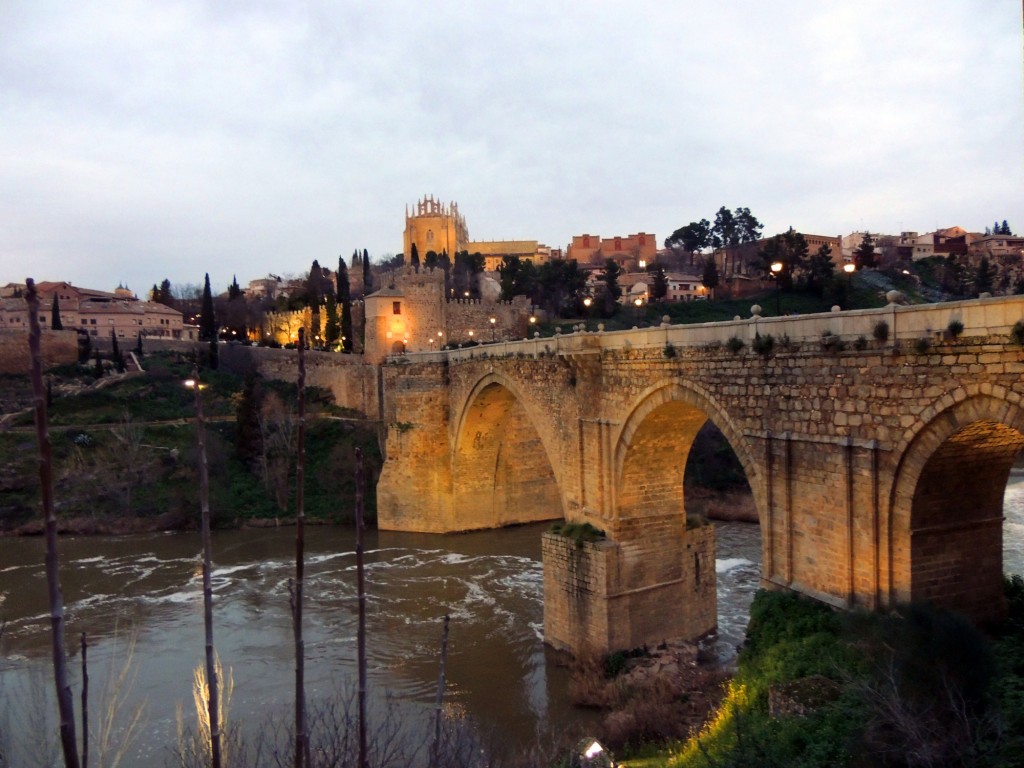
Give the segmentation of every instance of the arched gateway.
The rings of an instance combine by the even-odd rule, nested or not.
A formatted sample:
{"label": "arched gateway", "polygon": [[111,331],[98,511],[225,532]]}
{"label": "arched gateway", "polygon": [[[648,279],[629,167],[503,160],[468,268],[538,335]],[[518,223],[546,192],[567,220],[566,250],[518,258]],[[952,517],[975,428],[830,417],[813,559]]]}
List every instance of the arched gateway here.
{"label": "arched gateway", "polygon": [[[587,543],[545,535],[545,636],[557,646],[611,650],[669,638],[699,636],[714,626],[714,529],[688,523],[682,480],[687,455],[699,428],[709,418],[718,425],[740,459],[752,489],[761,525],[764,585],[802,592],[841,607],[881,607],[912,599],[934,600],[986,621],[1001,613],[1002,496],[1010,466],[1024,442],[1024,354],[1009,332],[1024,315],[1024,298],[1009,297],[947,304],[686,326],[652,328],[618,333],[588,333],[405,357],[384,365],[384,412],[388,427],[385,464],[378,488],[379,525],[386,529],[445,532],[559,517],[605,530],[605,540]],[[771,335],[776,343],[768,355],[752,351],[754,337]],[[935,332],[955,319],[966,329],[957,340]],[[866,341],[881,321],[891,330],[887,342]],[[846,340],[846,346],[821,342],[824,336]]]}

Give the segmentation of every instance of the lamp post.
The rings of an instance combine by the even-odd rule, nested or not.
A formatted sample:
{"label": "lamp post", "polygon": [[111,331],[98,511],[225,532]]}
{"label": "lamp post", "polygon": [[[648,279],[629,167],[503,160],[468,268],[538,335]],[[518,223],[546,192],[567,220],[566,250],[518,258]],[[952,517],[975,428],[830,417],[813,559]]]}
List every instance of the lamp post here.
{"label": "lamp post", "polygon": [[474,342],[474,332],[471,328],[468,332],[469,339],[470,343]]}
{"label": "lamp post", "polygon": [[633,302],[636,309],[636,320],[638,327],[640,323],[640,312],[643,302],[642,298],[638,297]]}
{"label": "lamp post", "polygon": [[496,317],[492,316],[489,319],[492,332],[492,343],[496,341]]}
{"label": "lamp post", "polygon": [[845,299],[844,303],[847,309],[850,309],[851,301],[852,275],[857,267],[852,262],[844,263],[843,270],[846,275],[845,295]]}
{"label": "lamp post", "polygon": [[585,325],[589,321],[590,315],[590,311],[593,301],[590,296],[586,296],[583,300],[583,304],[585,309]]}
{"label": "lamp post", "polygon": [[780,261],[776,261],[771,264],[770,268],[773,276],[776,282],[776,315],[781,316],[780,300],[781,294],[781,274],[784,264]]}

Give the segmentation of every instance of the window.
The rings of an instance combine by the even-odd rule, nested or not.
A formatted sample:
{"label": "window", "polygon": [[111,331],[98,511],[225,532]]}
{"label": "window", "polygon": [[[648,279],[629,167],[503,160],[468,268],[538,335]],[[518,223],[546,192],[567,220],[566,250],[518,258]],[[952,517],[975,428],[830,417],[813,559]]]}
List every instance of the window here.
{"label": "window", "polygon": [[95,318],[91,319],[90,320],[90,324],[95,325],[96,325],[97,322]]}
{"label": "window", "polygon": [[401,315],[401,302],[395,301],[393,304],[393,315]]}

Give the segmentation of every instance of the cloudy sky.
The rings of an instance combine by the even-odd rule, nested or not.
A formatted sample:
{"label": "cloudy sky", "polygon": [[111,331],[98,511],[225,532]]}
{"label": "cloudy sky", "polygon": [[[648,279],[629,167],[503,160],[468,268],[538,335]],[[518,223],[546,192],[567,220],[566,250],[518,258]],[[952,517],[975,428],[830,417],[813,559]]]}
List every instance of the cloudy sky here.
{"label": "cloudy sky", "polygon": [[206,271],[217,289],[272,273],[297,274],[363,247],[375,258],[401,251],[404,209],[425,194],[458,202],[474,239],[532,239],[563,247],[574,234],[623,235],[645,230],[662,240],[676,228],[726,207],[749,206],[771,234],[791,226],[808,233],[927,231],[957,224],[977,231],[999,218],[1024,231],[1024,129],[1021,4],[1015,0],[622,0],[524,0],[272,2],[259,0],[117,2],[0,0],[0,284],[32,277],[109,290],[121,282],[140,293],[166,277],[176,284],[201,283]]}

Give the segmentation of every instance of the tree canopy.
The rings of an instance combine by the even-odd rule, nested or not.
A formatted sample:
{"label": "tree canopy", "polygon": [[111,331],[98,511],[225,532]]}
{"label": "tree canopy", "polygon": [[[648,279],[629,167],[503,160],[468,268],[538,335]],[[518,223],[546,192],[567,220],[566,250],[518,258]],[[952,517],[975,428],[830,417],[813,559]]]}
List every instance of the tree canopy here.
{"label": "tree canopy", "polygon": [[731,211],[723,205],[716,214],[713,225],[707,218],[692,222],[674,231],[665,241],[665,247],[672,249],[682,249],[691,253],[700,252],[708,248],[716,249],[738,245],[759,240],[763,226],[751,212],[749,208],[739,207]]}

